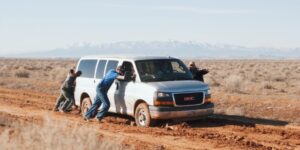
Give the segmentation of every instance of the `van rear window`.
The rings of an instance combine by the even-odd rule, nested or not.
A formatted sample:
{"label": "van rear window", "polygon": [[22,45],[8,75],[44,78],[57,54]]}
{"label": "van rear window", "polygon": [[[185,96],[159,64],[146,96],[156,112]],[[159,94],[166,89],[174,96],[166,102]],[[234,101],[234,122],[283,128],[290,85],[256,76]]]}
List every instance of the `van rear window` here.
{"label": "van rear window", "polygon": [[102,79],[104,75],[104,71],[107,60],[100,60],[98,64],[96,75],[97,80],[98,79]]}
{"label": "van rear window", "polygon": [[118,61],[112,60],[108,61],[108,62],[105,74],[110,70],[112,69],[116,69],[118,64]]}
{"label": "van rear window", "polygon": [[96,64],[97,62],[97,60],[81,60],[79,65],[78,70],[82,71],[82,73],[81,77],[92,78],[94,78]]}

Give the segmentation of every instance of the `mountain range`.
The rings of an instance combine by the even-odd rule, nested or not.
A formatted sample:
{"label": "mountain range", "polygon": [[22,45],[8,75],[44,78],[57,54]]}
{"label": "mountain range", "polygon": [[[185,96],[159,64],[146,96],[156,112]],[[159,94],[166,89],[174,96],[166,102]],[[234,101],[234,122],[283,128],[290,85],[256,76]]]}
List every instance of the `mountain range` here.
{"label": "mountain range", "polygon": [[189,42],[173,41],[154,41],[150,42],[138,41],[125,41],[121,42],[117,42],[98,45],[94,45],[89,43],[75,44],[66,48],[59,48],[51,50],[47,50],[38,52],[34,52],[15,55],[17,57],[52,58],[60,57],[73,58],[77,58],[82,56],[91,55],[132,55],[171,56],[185,58],[220,58],[253,59],[263,59],[267,58],[274,59],[296,59],[300,58],[300,48],[286,49],[264,48],[252,48],[240,46],[225,44],[212,44],[199,42],[187,41]]}

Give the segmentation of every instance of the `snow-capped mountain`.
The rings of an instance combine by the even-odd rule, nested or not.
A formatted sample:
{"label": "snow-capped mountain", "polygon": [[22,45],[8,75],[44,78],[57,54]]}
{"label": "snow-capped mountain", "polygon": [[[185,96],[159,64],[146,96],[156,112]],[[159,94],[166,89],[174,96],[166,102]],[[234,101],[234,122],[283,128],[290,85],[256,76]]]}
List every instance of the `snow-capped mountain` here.
{"label": "snow-capped mountain", "polygon": [[248,59],[257,58],[300,58],[300,48],[290,49],[259,48],[249,48],[241,46],[232,45],[224,44],[211,44],[191,41],[187,42],[173,41],[154,41],[150,42],[136,41],[125,41],[123,42],[108,43],[99,45],[95,45],[87,43],[79,44],[75,44],[66,48],[57,48],[57,49],[40,52],[21,54],[23,55],[15,55],[18,57],[79,57],[87,55],[95,55],[93,54],[102,55],[159,55],[179,57],[200,58],[250,58]]}

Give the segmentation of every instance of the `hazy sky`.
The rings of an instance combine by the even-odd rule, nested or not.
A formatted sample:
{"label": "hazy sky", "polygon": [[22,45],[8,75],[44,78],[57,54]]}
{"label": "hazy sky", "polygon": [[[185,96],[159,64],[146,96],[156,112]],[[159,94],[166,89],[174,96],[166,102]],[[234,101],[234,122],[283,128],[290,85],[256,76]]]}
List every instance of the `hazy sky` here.
{"label": "hazy sky", "polygon": [[212,44],[219,43],[230,44],[253,47],[262,47],[289,48],[300,47],[300,0],[187,0],[76,0],[0,0],[0,54],[30,51],[46,50],[66,47],[75,43],[86,42],[90,42],[96,44],[119,41],[140,41],[165,40],[192,41],[207,42]]}

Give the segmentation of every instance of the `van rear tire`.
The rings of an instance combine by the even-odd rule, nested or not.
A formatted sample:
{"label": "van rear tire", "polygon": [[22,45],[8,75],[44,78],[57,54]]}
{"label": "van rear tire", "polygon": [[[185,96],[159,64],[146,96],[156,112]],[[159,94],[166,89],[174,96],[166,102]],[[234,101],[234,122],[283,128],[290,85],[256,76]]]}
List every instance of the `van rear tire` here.
{"label": "van rear tire", "polygon": [[155,122],[152,118],[151,120],[151,118],[148,105],[145,103],[140,103],[137,107],[135,111],[135,121],[137,126],[144,127],[149,127],[154,126]]}
{"label": "van rear tire", "polygon": [[83,99],[81,106],[81,114],[84,119],[85,117],[85,115],[88,110],[91,106],[92,105],[91,100],[89,97],[87,97]]}

